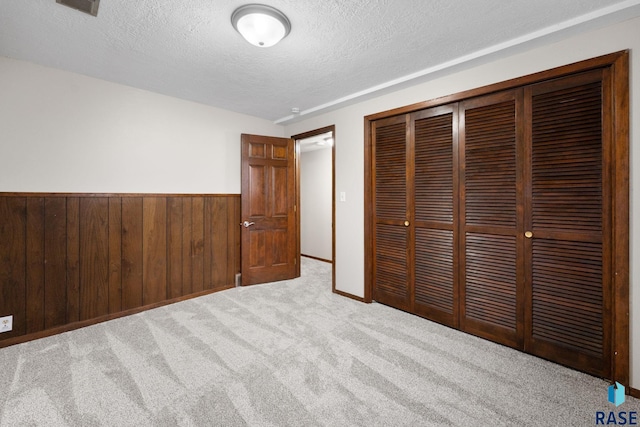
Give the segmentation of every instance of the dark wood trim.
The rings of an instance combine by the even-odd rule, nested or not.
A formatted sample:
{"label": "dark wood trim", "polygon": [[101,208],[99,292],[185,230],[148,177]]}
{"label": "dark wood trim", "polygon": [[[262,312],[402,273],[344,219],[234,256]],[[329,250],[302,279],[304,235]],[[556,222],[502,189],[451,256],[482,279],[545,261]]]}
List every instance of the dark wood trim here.
{"label": "dark wood trim", "polygon": [[305,254],[301,254],[302,257],[304,257],[327,263],[332,264],[334,263],[330,260],[325,259],[309,255]]}
{"label": "dark wood trim", "polygon": [[373,293],[373,226],[371,213],[374,207],[373,186],[373,143],[372,126],[375,121],[404,115],[440,105],[449,104],[467,99],[550,80],[595,69],[608,69],[611,76],[613,127],[611,133],[613,152],[611,153],[612,163],[609,167],[612,172],[611,194],[613,214],[610,239],[613,250],[611,258],[612,286],[612,320],[613,330],[611,334],[612,379],[628,386],[630,378],[630,352],[629,341],[630,337],[629,314],[630,309],[629,244],[629,71],[629,51],[625,50],[490,85],[366,116],[364,120],[364,154],[365,158],[364,185],[365,278],[364,301],[371,302]]}
{"label": "dark wood trim", "polygon": [[[337,293],[336,288],[336,268],[335,266],[336,260],[336,186],[335,182],[336,162],[336,136],[335,125],[331,125],[325,127],[291,136],[296,142],[296,148],[298,157],[299,159],[299,140],[307,138],[325,133],[332,132],[334,143],[332,147],[332,260],[330,261],[332,265],[332,292]],[[299,183],[300,179],[299,164],[298,162],[297,169],[297,205],[300,206],[300,192]],[[298,230],[300,230],[300,209],[298,209]],[[300,238],[298,238],[298,249],[300,252]],[[318,259],[324,261],[326,260]]]}
{"label": "dark wood trim", "polygon": [[417,103],[402,107],[381,112],[366,116],[365,121],[373,121],[398,115],[410,113],[428,108],[451,103],[475,97],[531,84],[593,69],[607,67],[612,65],[618,61],[622,56],[628,55],[628,51],[626,50],[566,65],[489,85]]}
{"label": "dark wood trim", "polygon": [[321,128],[297,134],[291,136],[292,139],[297,140],[309,138],[318,135],[325,133],[332,132],[334,133],[334,139],[335,137],[335,125],[330,125]]}
{"label": "dark wood trim", "polygon": [[299,141],[295,138],[291,137],[294,141],[295,161],[295,208],[296,238],[296,271],[297,277],[301,277],[301,262],[300,258],[301,254],[301,201],[300,180],[301,173],[300,169],[301,161],[300,157],[301,155],[301,150]]}
{"label": "dark wood trim", "polygon": [[640,390],[630,387],[628,389],[629,395],[638,399],[640,399]]}
{"label": "dark wood trim", "polygon": [[341,291],[337,290],[334,290],[333,293],[357,301],[365,303],[371,303],[371,301],[367,301],[363,298]]}
{"label": "dark wood trim", "polygon": [[336,135],[335,126],[331,126],[331,130],[333,137],[334,142],[332,148],[332,260],[332,291],[335,292],[336,290],[336,269],[335,267],[336,259],[336,192]]}
{"label": "dark wood trim", "polygon": [[373,179],[373,156],[372,123],[374,120],[369,117],[365,117],[364,122],[364,157],[365,161],[364,168],[364,206],[365,210],[364,221],[364,259],[364,302],[369,303],[373,302],[373,275],[374,271],[373,256],[373,244],[374,228],[373,213],[375,208],[373,190],[374,186]]}
{"label": "dark wood trim", "polygon": [[0,348],[3,348],[22,343],[55,335],[66,332],[120,318],[179,302],[180,302],[207,295],[236,287],[233,285],[211,290],[208,290],[151,304],[106,315],[91,319],[74,322],[69,324],[48,329],[45,330],[0,341]]}
{"label": "dark wood trim", "polygon": [[629,55],[627,50],[618,54],[611,66],[614,117],[613,118],[613,163],[612,167],[614,179],[612,186],[613,232],[611,237],[613,250],[612,259],[613,284],[612,289],[613,312],[612,357],[613,379],[623,384],[629,384],[630,378],[630,346],[629,342],[630,330],[629,322],[630,302],[629,248],[630,244],[629,235],[629,92]]}

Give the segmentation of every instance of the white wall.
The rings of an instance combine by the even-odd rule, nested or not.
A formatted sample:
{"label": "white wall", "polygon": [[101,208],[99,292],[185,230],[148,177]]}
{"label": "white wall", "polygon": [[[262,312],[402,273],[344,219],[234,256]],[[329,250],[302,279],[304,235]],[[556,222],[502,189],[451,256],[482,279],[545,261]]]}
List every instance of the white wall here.
{"label": "white wall", "polygon": [[0,191],[11,192],[202,193],[240,193],[240,133],[250,133],[283,137],[283,127],[264,120],[45,67],[21,61],[0,57]]}
{"label": "white wall", "polygon": [[327,260],[332,260],[332,150],[330,147],[318,150],[303,152],[300,156],[300,188],[301,240],[301,253],[310,256]]}
{"label": "white wall", "polygon": [[421,84],[286,126],[286,135],[293,135],[335,124],[339,142],[336,146],[336,193],[347,192],[346,202],[336,202],[336,289],[358,296],[364,296],[364,237],[363,233],[364,203],[364,139],[363,120],[364,116],[517,77],[625,49],[631,49],[631,195],[631,320],[631,387],[640,388],[640,271],[633,267],[640,264],[640,251],[634,242],[640,242],[640,199],[635,192],[640,184],[640,175],[633,170],[640,170],[640,151],[636,148],[640,142],[640,115],[634,113],[634,107],[640,104],[640,49],[640,18],[572,37],[555,43],[458,72]]}

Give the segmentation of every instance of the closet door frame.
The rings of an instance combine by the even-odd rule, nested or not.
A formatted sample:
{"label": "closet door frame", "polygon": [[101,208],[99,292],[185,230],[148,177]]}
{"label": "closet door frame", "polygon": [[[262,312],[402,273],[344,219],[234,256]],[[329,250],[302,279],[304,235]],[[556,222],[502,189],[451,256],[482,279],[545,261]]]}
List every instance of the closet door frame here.
{"label": "closet door frame", "polygon": [[364,221],[365,277],[364,302],[373,302],[373,259],[375,247],[372,237],[375,225],[371,213],[375,205],[375,196],[372,190],[375,177],[372,167],[373,153],[372,122],[385,118],[406,114],[475,97],[545,81],[599,68],[608,69],[610,74],[609,86],[611,97],[603,100],[610,108],[604,108],[604,115],[613,115],[610,119],[612,126],[611,132],[610,175],[603,179],[609,179],[612,190],[610,199],[605,201],[611,210],[611,247],[609,253],[611,261],[611,330],[611,379],[625,385],[629,384],[629,366],[630,362],[629,347],[629,313],[630,309],[629,302],[629,165],[629,51],[625,50],[486,86],[374,114],[364,117],[364,148],[365,160],[364,183]]}

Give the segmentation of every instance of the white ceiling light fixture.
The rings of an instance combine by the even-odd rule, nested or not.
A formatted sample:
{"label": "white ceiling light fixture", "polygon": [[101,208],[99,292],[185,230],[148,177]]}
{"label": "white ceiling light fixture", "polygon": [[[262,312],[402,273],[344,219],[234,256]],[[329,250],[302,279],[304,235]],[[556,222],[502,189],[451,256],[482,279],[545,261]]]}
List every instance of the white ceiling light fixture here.
{"label": "white ceiling light fixture", "polygon": [[64,5],[72,8],[89,14],[93,16],[97,16],[99,4],[100,0],[56,0],[56,3]]}
{"label": "white ceiling light fixture", "polygon": [[288,35],[291,29],[291,24],[287,17],[280,11],[270,6],[259,4],[249,4],[237,8],[232,14],[231,19],[233,27],[250,43],[259,47],[269,47],[274,45]]}

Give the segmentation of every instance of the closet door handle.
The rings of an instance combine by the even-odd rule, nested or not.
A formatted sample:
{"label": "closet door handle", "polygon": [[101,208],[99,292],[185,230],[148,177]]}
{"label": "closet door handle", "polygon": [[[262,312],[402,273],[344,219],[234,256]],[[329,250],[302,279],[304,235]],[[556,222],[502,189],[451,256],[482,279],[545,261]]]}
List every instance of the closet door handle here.
{"label": "closet door handle", "polygon": [[524,234],[524,235],[527,239],[531,239],[533,237],[533,233],[530,231],[526,231]]}
{"label": "closet door handle", "polygon": [[404,222],[404,226],[407,227],[411,224],[410,223],[408,220]]}

